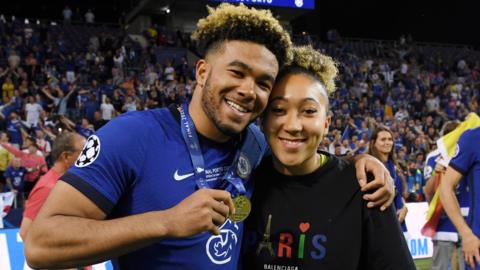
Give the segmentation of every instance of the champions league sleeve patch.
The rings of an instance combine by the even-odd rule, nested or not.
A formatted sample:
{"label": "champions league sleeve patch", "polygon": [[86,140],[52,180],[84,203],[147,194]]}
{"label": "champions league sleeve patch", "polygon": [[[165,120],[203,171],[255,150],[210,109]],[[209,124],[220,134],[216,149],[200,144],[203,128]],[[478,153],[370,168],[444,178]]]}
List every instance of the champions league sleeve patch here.
{"label": "champions league sleeve patch", "polygon": [[430,178],[433,172],[433,168],[430,166],[426,166],[424,170],[424,177],[427,178],[426,180],[428,180],[428,178]]}
{"label": "champions league sleeve patch", "polygon": [[455,148],[452,158],[454,158],[458,155],[460,151],[460,147],[458,143],[457,143],[455,147]]}
{"label": "champions league sleeve patch", "polygon": [[94,162],[97,158],[100,152],[100,139],[95,135],[91,135],[88,139],[80,155],[76,161],[75,164],[76,167],[85,167],[89,165]]}

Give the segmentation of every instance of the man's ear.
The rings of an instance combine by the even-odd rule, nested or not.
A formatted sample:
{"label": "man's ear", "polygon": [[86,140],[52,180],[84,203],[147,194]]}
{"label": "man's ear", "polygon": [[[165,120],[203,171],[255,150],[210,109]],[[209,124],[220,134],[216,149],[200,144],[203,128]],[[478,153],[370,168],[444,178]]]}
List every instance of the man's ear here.
{"label": "man's ear", "polygon": [[210,66],[206,60],[205,59],[201,59],[197,61],[196,66],[196,81],[198,85],[202,87],[204,86],[207,79],[210,67]]}

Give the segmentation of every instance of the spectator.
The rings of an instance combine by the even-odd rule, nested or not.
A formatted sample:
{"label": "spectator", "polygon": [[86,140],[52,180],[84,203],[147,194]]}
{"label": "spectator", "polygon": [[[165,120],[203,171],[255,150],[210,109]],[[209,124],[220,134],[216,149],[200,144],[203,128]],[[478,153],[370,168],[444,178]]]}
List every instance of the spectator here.
{"label": "spectator", "polygon": [[173,81],[174,79],[174,73],[175,71],[172,65],[172,61],[168,61],[163,73],[164,74],[165,80],[167,83]]}
{"label": "spectator", "polygon": [[35,132],[36,137],[35,138],[36,141],[35,142],[41,152],[46,159],[48,158],[51,152],[51,146],[50,142],[46,139],[46,136],[44,132],[40,129],[36,129]]}
{"label": "spectator", "polygon": [[21,120],[18,115],[15,111],[14,111],[10,113],[10,118],[7,122],[7,130],[8,136],[10,139],[10,143],[15,146],[20,148],[23,144],[23,139],[21,129],[22,129],[22,125]]}
{"label": "spectator", "polygon": [[26,152],[21,151],[8,143],[1,142],[0,144],[8,151],[12,153],[15,157],[20,158],[21,162],[21,166],[26,168],[27,172],[25,176],[25,186],[24,190],[25,192],[25,196],[27,199],[30,192],[41,175],[42,175],[48,170],[46,162],[43,156],[37,154],[38,146],[33,142],[29,145]]}
{"label": "spectator", "polygon": [[85,143],[85,138],[76,133],[70,133],[68,132],[63,134],[55,140],[52,152],[52,157],[54,161],[54,165],[46,174],[42,176],[31,193],[24,210],[23,217],[20,229],[20,235],[24,241],[32,221],[34,220],[44,202],[57,181],[75,161],[80,154]]}
{"label": "spectator", "polygon": [[84,117],[79,124],[76,124],[66,117],[64,116],[60,116],[60,121],[64,124],[67,129],[71,131],[75,131],[86,138],[87,138],[94,134],[95,131],[93,125],[91,125],[88,119]]}
{"label": "spectator", "polygon": [[116,111],[114,107],[111,103],[110,98],[106,97],[105,98],[100,107],[102,118],[104,120],[108,121],[112,119],[117,112]]}
{"label": "spectator", "polygon": [[[13,154],[8,151],[2,146],[0,144],[0,192],[3,192],[6,182],[4,175],[4,173],[9,165],[11,160],[14,158]],[[0,142],[3,143],[8,143],[9,139],[8,134],[4,132],[0,132]]]}
{"label": "spectator", "polygon": [[395,119],[399,120],[400,121],[405,120],[403,119],[407,119],[409,118],[409,114],[407,110],[406,110],[404,106],[401,106],[397,112],[395,114]]}
{"label": "spectator", "polygon": [[56,93],[56,98],[52,93],[48,92],[46,87],[42,88],[41,89],[41,90],[45,95],[48,98],[53,101],[53,105],[54,107],[52,111],[57,114],[60,115],[66,115],[67,113],[67,107],[68,101],[71,96],[76,90],[76,86],[75,85],[72,85],[68,86],[69,92],[65,95],[63,91],[58,88],[54,88],[54,92]]}
{"label": "spectator", "polygon": [[8,61],[9,67],[11,70],[15,70],[19,66],[21,62],[21,58],[16,51],[12,50],[10,53],[10,55],[8,57]]}
{"label": "spectator", "polygon": [[95,16],[91,9],[88,9],[84,16],[85,18],[85,22],[89,24],[93,24],[95,19]]}
{"label": "spectator", "polygon": [[383,162],[389,171],[391,176],[394,180],[396,192],[395,195],[394,203],[398,220],[405,235],[407,235],[407,227],[405,222],[405,218],[408,212],[403,195],[405,187],[398,173],[398,167],[395,149],[394,148],[394,140],[392,131],[387,126],[380,125],[373,131],[369,147],[369,153]]}
{"label": "spectator", "polygon": [[40,115],[40,114],[43,110],[40,104],[38,104],[33,96],[26,97],[28,102],[25,106],[26,118],[26,124],[28,128],[37,127],[39,121]]}
{"label": "spectator", "polygon": [[15,87],[12,81],[11,77],[7,77],[2,85],[2,97],[8,97],[10,98],[14,96],[14,91]]}
{"label": "spectator", "polygon": [[27,173],[27,169],[25,167],[21,166],[21,162],[20,158],[14,157],[11,164],[6,170],[3,174],[3,176],[6,180],[6,184],[9,190],[15,193],[15,206],[18,208],[23,208],[24,203],[25,199],[24,189],[25,181],[25,177]]}
{"label": "spectator", "polygon": [[68,5],[66,6],[65,7],[62,12],[64,22],[66,23],[70,23],[72,18],[73,13],[72,12],[72,11]]}
{"label": "spectator", "polygon": [[426,200],[423,193],[423,187],[424,183],[422,170],[418,168],[417,161],[415,158],[411,158],[408,162],[408,166],[406,180],[407,178],[407,184],[408,196],[407,201],[412,202],[418,202]]}

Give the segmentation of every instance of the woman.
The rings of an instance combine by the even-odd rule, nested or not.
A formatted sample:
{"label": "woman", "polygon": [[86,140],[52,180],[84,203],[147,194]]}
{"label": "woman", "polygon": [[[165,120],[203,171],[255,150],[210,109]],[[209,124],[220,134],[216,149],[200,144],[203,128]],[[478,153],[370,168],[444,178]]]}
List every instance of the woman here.
{"label": "woman", "polygon": [[397,214],[398,220],[405,235],[407,234],[407,228],[405,222],[405,218],[408,211],[407,207],[405,206],[405,202],[402,196],[403,192],[403,185],[402,181],[400,177],[397,173],[396,168],[398,168],[396,157],[394,149],[394,140],[392,131],[386,126],[380,125],[374,131],[370,140],[369,153],[383,162],[389,171],[391,176],[394,180],[396,192],[394,201],[395,209],[397,209]]}
{"label": "woman", "polygon": [[392,206],[384,212],[367,208],[355,175],[355,166],[325,152],[317,152],[317,147],[328,130],[330,119],[327,115],[328,107],[328,94],[334,91],[334,81],[337,71],[333,60],[308,47],[295,48],[295,59],[293,64],[283,69],[278,76],[276,85],[272,91],[263,124],[264,133],[274,156],[265,158],[255,175],[256,188],[252,199],[254,208],[246,224],[246,251],[243,269],[338,269],[342,270],[357,269],[393,269],[410,270],[415,268],[399,226]]}

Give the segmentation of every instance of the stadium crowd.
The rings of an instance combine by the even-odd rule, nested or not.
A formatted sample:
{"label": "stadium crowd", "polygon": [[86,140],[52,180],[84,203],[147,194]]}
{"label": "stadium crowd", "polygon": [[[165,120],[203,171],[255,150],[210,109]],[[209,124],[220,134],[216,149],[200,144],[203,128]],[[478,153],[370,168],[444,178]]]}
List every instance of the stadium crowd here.
{"label": "stadium crowd", "polygon": [[[161,61],[157,53],[167,47],[185,48],[195,52],[195,45],[186,33],[171,31],[162,26],[154,25],[142,32],[149,45],[143,47],[123,32],[120,27],[107,29],[100,25],[72,25],[66,20],[58,25],[27,23],[23,19],[8,20],[0,16],[0,85],[1,91],[0,124],[2,146],[0,150],[0,191],[12,189],[28,193],[37,179],[53,163],[49,158],[52,142],[63,130],[74,130],[87,138],[112,118],[124,112],[157,108],[189,101],[195,82],[193,78],[193,63],[188,62],[186,56]],[[308,43],[337,60],[340,70],[340,79],[337,84],[338,88],[331,98],[332,123],[327,137],[319,148],[340,156],[368,153],[368,143],[375,126],[380,123],[389,127],[393,132],[400,177],[404,184],[404,198],[408,201],[423,201],[424,170],[425,156],[435,148],[443,125],[447,120],[462,119],[470,112],[479,112],[480,86],[479,82],[480,64],[463,55],[459,58],[446,58],[441,55],[427,55],[409,39],[403,38],[394,43],[374,42],[365,47],[342,39],[336,31],[329,33],[327,42],[320,42],[304,35],[296,37],[296,43]],[[13,181],[12,172],[24,171],[21,181]],[[27,150],[16,152],[13,147]]]}

